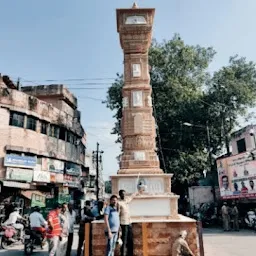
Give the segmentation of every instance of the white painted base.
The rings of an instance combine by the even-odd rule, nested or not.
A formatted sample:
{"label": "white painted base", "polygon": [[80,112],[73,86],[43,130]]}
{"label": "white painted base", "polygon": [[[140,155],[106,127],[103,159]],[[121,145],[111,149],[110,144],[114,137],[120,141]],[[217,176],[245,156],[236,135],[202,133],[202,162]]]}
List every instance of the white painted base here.
{"label": "white painted base", "polygon": [[166,216],[166,217],[170,216],[171,210],[171,203],[170,198],[166,197],[167,198],[163,198],[157,197],[159,198],[135,198],[131,201],[130,205],[130,209],[131,217],[152,217],[150,216],[161,217]]}

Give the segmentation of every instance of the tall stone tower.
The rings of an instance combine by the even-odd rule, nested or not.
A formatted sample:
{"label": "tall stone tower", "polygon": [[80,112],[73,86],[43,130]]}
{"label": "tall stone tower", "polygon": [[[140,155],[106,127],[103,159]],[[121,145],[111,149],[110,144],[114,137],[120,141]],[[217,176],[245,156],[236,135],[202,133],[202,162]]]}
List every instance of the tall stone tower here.
{"label": "tall stone tower", "polygon": [[151,43],[153,22],[155,9],[140,9],[135,3],[131,9],[117,9],[117,29],[120,35],[120,41],[124,54],[124,86],[122,91],[123,101],[123,115],[121,125],[122,130],[123,150],[120,167],[119,174],[144,174],[163,173],[159,165],[159,161],[156,152],[156,143],[155,120],[152,114],[152,102],[148,60],[148,51]]}
{"label": "tall stone tower", "polygon": [[[155,120],[153,116],[152,100],[151,96],[152,90],[150,83],[149,67],[148,60],[148,51],[151,44],[153,23],[155,9],[139,8],[135,3],[131,9],[117,9],[117,27],[120,37],[120,43],[124,53],[124,85],[122,89],[123,104],[121,128],[122,129],[123,153],[121,158],[120,167],[118,174],[111,177],[112,181],[112,193],[117,194],[120,189],[124,189],[129,194],[136,192],[143,186],[144,192],[133,199],[130,206],[131,210],[131,214],[133,218],[157,217],[166,218],[177,218],[177,203],[178,197],[171,192],[171,180],[172,174],[164,174],[160,167],[159,160],[156,153],[156,127]],[[150,207],[154,204],[154,208]]]}

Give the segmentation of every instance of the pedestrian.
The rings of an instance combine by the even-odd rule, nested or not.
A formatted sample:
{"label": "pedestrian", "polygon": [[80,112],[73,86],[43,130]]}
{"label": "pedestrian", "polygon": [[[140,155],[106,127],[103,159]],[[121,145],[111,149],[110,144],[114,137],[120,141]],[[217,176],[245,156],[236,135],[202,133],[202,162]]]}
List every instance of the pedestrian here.
{"label": "pedestrian", "polygon": [[223,224],[223,230],[225,231],[229,231],[229,212],[228,207],[226,202],[225,201],[221,209]]}
{"label": "pedestrian", "polygon": [[56,256],[62,256],[66,255],[68,239],[69,229],[69,222],[67,214],[68,208],[66,203],[64,203],[63,202],[61,211],[59,215],[61,227],[61,232],[59,241],[59,245],[57,251]]}
{"label": "pedestrian", "polygon": [[104,216],[104,220],[106,227],[105,233],[107,238],[107,241],[106,256],[114,256],[115,249],[119,234],[120,224],[119,214],[117,206],[118,206],[118,199],[116,195],[112,195],[110,199],[110,205],[105,209]]}
{"label": "pedestrian", "polygon": [[239,231],[239,212],[237,207],[235,203],[233,201],[232,207],[233,205],[232,210],[232,214],[233,226],[233,230],[238,231]]}
{"label": "pedestrian", "polygon": [[61,229],[60,218],[61,206],[60,204],[56,204],[54,208],[54,209],[49,212],[47,220],[48,222],[47,236],[49,247],[49,256],[53,256],[56,254],[59,244],[59,242],[61,234]]}
{"label": "pedestrian", "polygon": [[69,225],[69,229],[68,240],[66,256],[70,256],[71,255],[71,251],[73,242],[74,232],[74,226],[76,222],[76,213],[73,209],[73,205],[74,204],[70,203],[68,205],[68,211],[67,209],[66,214],[68,219]]}
{"label": "pedestrian", "polygon": [[77,256],[81,256],[82,249],[85,239],[85,224],[90,222],[96,219],[91,211],[91,203],[90,201],[86,201],[85,203],[85,207],[84,208],[81,212],[81,218],[79,230],[78,235],[79,233],[79,239],[78,243]]}
{"label": "pedestrian", "polygon": [[120,220],[120,224],[122,233],[122,237],[121,237],[123,244],[122,242],[121,251],[121,256],[133,256],[133,239],[131,221],[129,204],[132,200],[138,193],[138,192],[129,197],[126,196],[126,194],[125,190],[120,190],[119,193],[120,198],[118,204]]}

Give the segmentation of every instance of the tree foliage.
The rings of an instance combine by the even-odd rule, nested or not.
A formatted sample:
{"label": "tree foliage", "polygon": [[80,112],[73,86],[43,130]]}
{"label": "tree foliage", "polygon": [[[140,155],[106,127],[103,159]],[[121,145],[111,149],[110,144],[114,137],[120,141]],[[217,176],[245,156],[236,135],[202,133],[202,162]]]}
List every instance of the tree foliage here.
{"label": "tree foliage", "polygon": [[[160,43],[153,41],[149,54],[150,71],[153,94],[154,115],[157,123],[158,134],[157,145],[162,167],[166,172],[174,173],[173,186],[175,192],[182,194],[187,186],[195,184],[202,176],[204,170],[209,170],[208,154],[205,149],[209,147],[207,141],[206,124],[210,127],[210,145],[212,153],[218,154],[229,139],[228,135],[233,131],[239,116],[245,114],[248,107],[254,106],[256,95],[256,71],[254,62],[247,62],[245,58],[231,57],[228,65],[222,68],[211,76],[208,71],[209,65],[214,58],[215,52],[213,48],[206,48],[199,46],[186,45],[179,35],[175,35],[171,40]],[[115,83],[109,88],[106,103],[108,108],[115,112],[116,123],[112,133],[120,135],[118,141],[121,142],[120,131],[120,123],[122,115],[122,97],[121,90],[124,82],[122,75],[118,75]],[[190,127],[184,125],[185,122],[195,125]]]}

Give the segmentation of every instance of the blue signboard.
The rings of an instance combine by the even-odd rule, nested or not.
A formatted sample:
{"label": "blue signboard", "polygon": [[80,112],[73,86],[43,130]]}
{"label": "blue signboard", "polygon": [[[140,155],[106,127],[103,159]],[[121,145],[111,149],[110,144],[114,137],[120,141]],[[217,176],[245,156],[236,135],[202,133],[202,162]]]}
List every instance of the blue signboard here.
{"label": "blue signboard", "polygon": [[30,168],[32,169],[36,166],[37,162],[37,158],[35,157],[26,156],[12,155],[6,155],[5,157],[4,164],[5,166],[14,167],[19,167]]}

